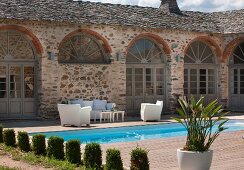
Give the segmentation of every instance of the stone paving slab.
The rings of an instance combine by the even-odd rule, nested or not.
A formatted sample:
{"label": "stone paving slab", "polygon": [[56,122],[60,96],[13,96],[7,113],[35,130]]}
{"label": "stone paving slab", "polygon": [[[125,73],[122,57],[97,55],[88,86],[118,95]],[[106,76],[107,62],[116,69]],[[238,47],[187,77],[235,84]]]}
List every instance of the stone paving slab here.
{"label": "stone paving slab", "polygon": [[[149,150],[149,154],[150,166],[151,170],[178,170],[177,160],[176,155],[176,150],[184,145],[185,141],[185,137],[179,137],[175,138],[170,138],[140,141],[138,142],[119,143],[111,144],[102,144],[103,154],[104,159],[106,150],[106,149],[111,148],[116,148],[121,150],[122,157],[124,164],[128,169],[130,160],[130,153],[132,149],[138,146],[145,148]],[[238,131],[234,132],[227,132],[220,135],[213,145],[211,149],[215,150],[214,151],[213,161],[211,170],[244,170],[244,139],[241,138],[244,134],[244,131]]]}

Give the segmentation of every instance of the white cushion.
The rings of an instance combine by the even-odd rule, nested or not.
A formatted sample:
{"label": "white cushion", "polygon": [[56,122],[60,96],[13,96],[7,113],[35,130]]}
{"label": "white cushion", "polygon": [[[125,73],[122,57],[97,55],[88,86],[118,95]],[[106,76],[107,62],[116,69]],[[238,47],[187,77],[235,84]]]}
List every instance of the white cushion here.
{"label": "white cushion", "polygon": [[114,103],[107,103],[106,108],[108,110],[112,110],[115,106],[116,108],[116,104]]}
{"label": "white cushion", "polygon": [[92,107],[93,110],[93,101],[83,101],[83,102],[86,108],[88,106]]}
{"label": "white cushion", "polygon": [[161,101],[157,100],[156,105],[164,106],[163,105],[163,101]]}
{"label": "white cushion", "polygon": [[71,99],[70,102],[70,104],[80,104],[81,107],[85,107],[83,100],[84,99]]}
{"label": "white cushion", "polygon": [[94,101],[93,99],[93,109],[94,111],[101,110],[106,110],[107,101],[105,100],[99,100],[95,99]]}

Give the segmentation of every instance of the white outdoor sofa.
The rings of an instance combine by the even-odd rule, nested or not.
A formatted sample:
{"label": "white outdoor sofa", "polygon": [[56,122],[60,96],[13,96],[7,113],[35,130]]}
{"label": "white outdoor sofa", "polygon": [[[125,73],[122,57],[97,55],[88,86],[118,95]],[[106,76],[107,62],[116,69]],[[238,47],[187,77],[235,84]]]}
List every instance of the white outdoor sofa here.
{"label": "white outdoor sofa", "polygon": [[[105,100],[100,100],[96,99],[92,101],[88,101],[81,99],[73,99],[73,102],[72,100],[68,101],[69,104],[73,103],[80,104],[80,106],[81,108],[86,107],[91,107],[92,109],[90,113],[90,117],[92,120],[99,119],[100,119],[101,114],[100,113],[104,111],[110,111],[117,106],[116,105],[115,103],[109,103]],[[99,101],[100,105],[93,104]]]}
{"label": "white outdoor sofa", "polygon": [[141,116],[141,120],[145,121],[143,122],[150,121],[160,121],[161,117],[162,110],[163,108],[163,101],[157,101],[156,104],[145,103],[141,103],[141,110],[140,112]]}
{"label": "white outdoor sofa", "polygon": [[81,108],[80,105],[81,104],[58,104],[58,109],[60,117],[61,122],[61,126],[70,125],[71,125],[75,126],[80,127],[83,125],[89,126],[90,124],[90,113],[92,109],[90,106]]}

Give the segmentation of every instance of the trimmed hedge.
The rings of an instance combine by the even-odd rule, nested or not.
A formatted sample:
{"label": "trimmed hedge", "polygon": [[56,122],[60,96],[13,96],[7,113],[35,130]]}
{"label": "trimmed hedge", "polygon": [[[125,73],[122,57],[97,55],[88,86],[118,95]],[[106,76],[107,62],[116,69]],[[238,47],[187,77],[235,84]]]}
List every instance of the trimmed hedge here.
{"label": "trimmed hedge", "polygon": [[0,124],[0,143],[3,143],[3,126],[4,125]]}
{"label": "trimmed hedge", "polygon": [[116,149],[108,149],[106,152],[106,164],[105,169],[108,170],[123,170],[123,165],[120,153],[120,151]]}
{"label": "trimmed hedge", "polygon": [[33,150],[35,155],[45,155],[46,153],[46,148],[45,135],[41,134],[36,134],[38,135],[34,135],[32,139],[32,150]]}
{"label": "trimmed hedge", "polygon": [[64,139],[56,136],[51,136],[48,140],[47,155],[48,157],[53,158],[60,160],[64,160]]}
{"label": "trimmed hedge", "polygon": [[83,157],[84,164],[87,169],[94,169],[98,170],[101,169],[102,163],[102,153],[100,145],[96,143],[90,143],[85,146],[84,159]]}
{"label": "trimmed hedge", "polygon": [[69,140],[68,142],[67,140],[66,147],[66,159],[71,163],[76,164],[80,164],[81,162],[81,156],[80,141],[78,140]]}
{"label": "trimmed hedge", "polygon": [[30,145],[29,136],[27,132],[18,132],[17,138],[18,140],[18,146],[20,149],[21,150],[25,152],[29,152],[31,149],[30,150]]}
{"label": "trimmed hedge", "polygon": [[148,155],[147,157],[148,152],[145,150],[141,148],[137,148],[133,150],[132,149],[131,156],[131,165],[130,169],[133,170],[149,170],[149,164]]}
{"label": "trimmed hedge", "polygon": [[15,133],[14,129],[7,129],[3,131],[3,140],[6,146],[10,146],[15,147],[16,146],[16,142]]}

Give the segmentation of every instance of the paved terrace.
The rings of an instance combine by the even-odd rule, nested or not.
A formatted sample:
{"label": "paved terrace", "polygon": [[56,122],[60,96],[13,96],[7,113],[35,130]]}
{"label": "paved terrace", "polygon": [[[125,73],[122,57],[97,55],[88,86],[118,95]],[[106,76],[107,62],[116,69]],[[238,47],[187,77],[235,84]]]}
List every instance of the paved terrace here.
{"label": "paved terrace", "polygon": [[[123,162],[125,167],[129,167],[130,161],[130,153],[132,149],[138,146],[145,148],[149,151],[149,155],[150,165],[151,170],[178,170],[176,155],[176,149],[184,145],[185,141],[185,137],[177,137],[175,138],[159,139],[147,140],[143,141],[122,143],[108,144],[102,144],[103,154],[104,152],[103,158],[105,158],[106,149],[111,148],[117,148],[121,150]],[[244,135],[244,131],[237,131],[235,132],[228,132],[221,134],[219,138],[215,142],[212,147],[214,154],[212,166],[212,170],[244,170],[244,139],[241,137]],[[39,132],[68,130],[89,129],[85,128],[63,127],[59,126],[57,121],[9,121],[3,123],[5,127],[14,128],[18,131]],[[156,123],[145,123],[137,121],[132,121],[130,122],[118,123],[114,123],[92,124],[91,128],[102,128],[111,127],[126,126],[139,125],[154,124]],[[244,119],[244,116],[230,116],[229,119]],[[166,122],[166,123],[171,122],[168,118],[159,123]],[[81,146],[84,148],[84,145]]]}

